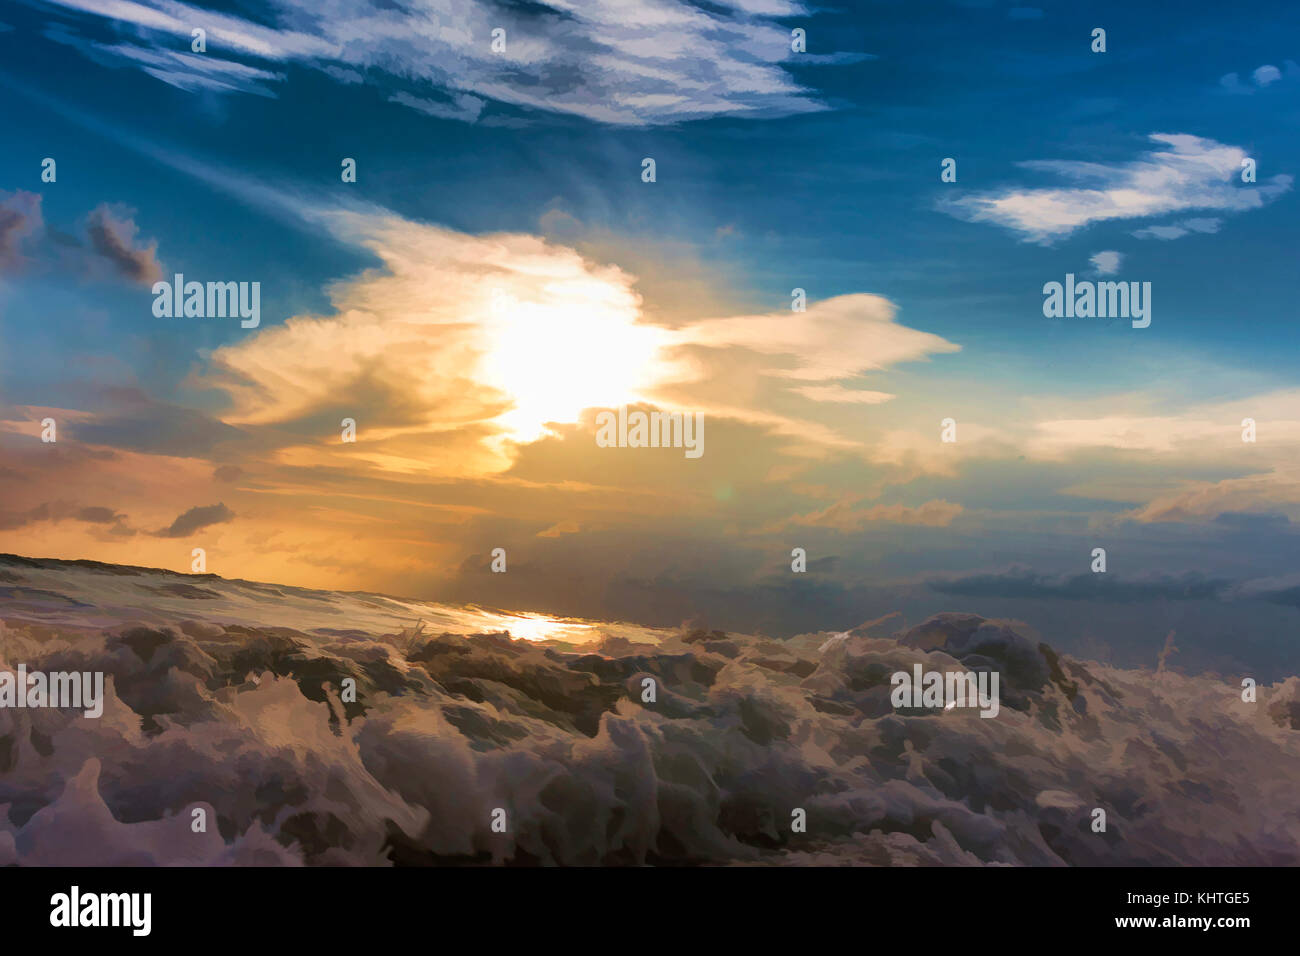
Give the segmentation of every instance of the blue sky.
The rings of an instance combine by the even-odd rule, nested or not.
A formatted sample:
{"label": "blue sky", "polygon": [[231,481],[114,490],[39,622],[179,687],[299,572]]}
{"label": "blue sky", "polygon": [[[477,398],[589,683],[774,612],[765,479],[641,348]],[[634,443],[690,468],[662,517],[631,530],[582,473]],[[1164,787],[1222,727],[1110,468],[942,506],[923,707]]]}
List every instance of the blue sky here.
{"label": "blue sky", "polygon": [[[258,5],[68,0],[6,7],[0,49],[0,386],[6,550],[187,568],[189,550],[163,531],[194,508],[232,517],[196,527],[223,574],[661,622],[692,616],[775,631],[852,625],[872,611],[960,609],[1017,615],[1086,646],[1160,647],[1170,626],[1196,629],[1206,667],[1250,639],[1271,662],[1296,616],[1294,519],[1300,518],[1295,251],[1299,9],[1281,2],[1232,11],[1118,4],[870,3],[825,10],[788,2],[615,4],[339,3],[328,16],[297,0]],[[555,408],[517,355],[533,330],[478,319],[473,276],[500,268],[525,300],[536,261],[598,294],[619,337],[553,360],[557,381],[635,380],[637,401],[703,411],[712,445],[698,466],[641,450],[616,458],[591,446],[590,414],[612,391],[574,389],[571,415],[521,431],[501,416]],[[172,276],[261,282],[262,324],[155,318],[147,280]],[[1151,283],[1152,321],[1044,318],[1042,287],[1065,276]],[[1096,543],[1108,545],[1116,591],[1092,595],[1073,581]],[[546,300],[539,363],[588,303]],[[30,443],[49,409],[76,446],[45,457]],[[363,456],[341,460],[336,421],[358,418]],[[497,543],[520,556],[506,582],[479,569]],[[823,563],[807,578],[790,578],[788,551],[798,544]],[[413,300],[440,316],[419,338],[408,334]],[[958,420],[959,442],[939,444],[939,420]],[[189,28],[207,24],[207,51],[191,52]],[[1258,443],[1239,441],[1244,416],[1259,421]],[[357,183],[340,182],[341,157],[357,159]],[[809,312],[790,312],[792,288],[807,290]],[[40,181],[42,158],[57,159],[57,182]],[[1253,184],[1236,174],[1241,156],[1258,164]],[[943,158],[957,160],[957,182],[940,182]],[[806,30],[807,52],[790,51],[792,29]],[[656,159],[656,182],[641,181],[642,158]],[[1106,53],[1090,50],[1095,27],[1106,29]],[[77,517],[107,507],[110,521]]]}

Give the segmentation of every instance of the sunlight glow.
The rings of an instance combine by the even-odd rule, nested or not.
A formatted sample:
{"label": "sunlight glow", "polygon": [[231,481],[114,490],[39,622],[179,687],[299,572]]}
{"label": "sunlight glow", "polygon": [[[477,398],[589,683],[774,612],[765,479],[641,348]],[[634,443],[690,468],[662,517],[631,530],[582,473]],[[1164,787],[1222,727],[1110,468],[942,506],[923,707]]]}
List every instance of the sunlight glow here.
{"label": "sunlight glow", "polygon": [[519,301],[509,296],[500,296],[494,305],[482,374],[485,381],[510,396],[514,407],[498,419],[516,442],[534,441],[545,433],[547,422],[575,423],[584,409],[615,407],[644,400],[643,391],[653,385],[661,371],[660,351],[667,338],[664,330],[636,323],[637,311],[626,299],[614,296],[598,281],[559,283],[548,288],[545,304]]}

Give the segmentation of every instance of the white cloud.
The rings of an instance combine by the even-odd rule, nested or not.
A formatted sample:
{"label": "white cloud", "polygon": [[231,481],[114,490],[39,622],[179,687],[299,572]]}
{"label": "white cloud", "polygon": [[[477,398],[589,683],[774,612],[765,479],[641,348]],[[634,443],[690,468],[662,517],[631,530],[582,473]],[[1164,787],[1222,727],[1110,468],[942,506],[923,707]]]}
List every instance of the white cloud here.
{"label": "white cloud", "polygon": [[[888,299],[872,294],[849,294],[811,303],[805,312],[786,311],[757,315],[707,319],[676,331],[678,344],[719,348],[739,347],[769,357],[764,372],[770,376],[807,382],[828,383],[846,380],[867,371],[880,370],[902,362],[921,360],[932,354],[957,352],[961,347],[934,334],[913,329],[895,322],[896,307]],[[870,399],[845,399],[846,391],[810,391],[805,387],[798,392],[821,401],[866,401]]]}
{"label": "white cloud", "polygon": [[[1300,520],[1300,390],[1286,389],[1224,402],[1190,406],[1175,414],[1147,414],[1118,411],[1103,415],[1038,421],[1023,450],[1036,460],[1062,461],[1107,450],[1141,459],[1149,485],[1145,493],[1125,497],[1147,498],[1147,502],[1125,516],[1139,521],[1192,521],[1212,519],[1225,512],[1281,512]],[[1216,480],[1190,480],[1181,476],[1211,468],[1220,470],[1232,466],[1247,474]],[[1257,440],[1250,443],[1242,440],[1245,419],[1256,422]],[[1086,483],[1071,490],[1076,494],[1105,496]]]}
{"label": "white cloud", "polygon": [[[207,29],[208,57],[236,56],[273,63],[291,62],[318,69],[343,83],[362,78],[384,84],[392,100],[440,118],[476,122],[486,101],[579,116],[610,124],[646,125],[719,115],[774,116],[825,109],[783,66],[792,56],[789,29],[776,20],[805,12],[801,4],[781,1],[721,4],[707,9],[686,0],[652,0],[632,6],[620,0],[587,0],[511,9],[480,0],[427,0],[418,4],[383,4],[362,0],[271,0],[267,14],[258,23],[173,0],[51,0],[59,6],[128,26],[140,38],[114,45],[78,44],[131,62],[167,83],[186,89],[263,92],[251,79],[284,78],[253,66],[242,66],[255,75],[236,82],[230,75],[238,64],[215,68],[198,57],[166,50],[165,45],[187,44],[194,24]],[[799,61],[829,64],[861,61],[867,54],[828,52]],[[493,30],[505,29],[505,51],[492,51]]]}
{"label": "white cloud", "polygon": [[[309,206],[302,213],[344,241],[370,249],[384,265],[330,287],[333,311],[323,316],[296,316],[215,351],[197,384],[220,389],[231,399],[223,420],[242,426],[284,428],[331,413],[345,395],[349,415],[366,424],[367,441],[349,456],[388,472],[462,474],[501,471],[513,460],[512,444],[528,443],[546,434],[548,423],[578,423],[586,410],[643,402],[700,411],[796,439],[806,448],[850,447],[856,444],[822,421],[798,419],[771,409],[768,393],[787,391],[819,405],[818,413],[845,403],[876,404],[893,398],[886,393],[848,388],[843,383],[864,373],[960,348],[936,335],[899,325],[892,302],[878,296],[858,293],[815,302],[805,311],[706,319],[669,328],[647,322],[634,276],[614,266],[601,265],[564,246],[524,234],[468,235],[371,208],[351,211]],[[306,466],[327,464],[335,452],[299,444],[279,451],[279,463]],[[746,390],[718,386],[737,377],[755,384]]]}
{"label": "white cloud", "polygon": [[891,400],[896,396],[880,391],[850,389],[838,384],[821,386],[808,386],[792,389],[798,394],[813,401],[850,404],[880,404]]}
{"label": "white cloud", "polygon": [[1187,483],[1177,490],[1156,496],[1148,503],[1130,512],[1125,516],[1142,523],[1163,522],[1195,522],[1212,520],[1225,513],[1282,513],[1291,516],[1300,515],[1300,481],[1293,472],[1270,472],[1263,474],[1212,482],[1200,481]]}
{"label": "white cloud", "polygon": [[444,103],[412,96],[404,92],[398,92],[389,97],[389,101],[398,103],[437,118],[462,120],[471,123],[478,118],[485,104],[483,100],[468,94],[457,94],[452,96],[449,102]]}
{"label": "white cloud", "polygon": [[1097,252],[1090,258],[1090,262],[1096,271],[1102,275],[1113,275],[1119,270],[1123,257],[1121,253],[1112,250]]}
{"label": "white cloud", "polygon": [[1116,219],[1137,219],[1196,209],[1240,212],[1259,208],[1291,189],[1292,177],[1280,174],[1261,184],[1242,184],[1238,179],[1245,150],[1193,135],[1156,133],[1148,138],[1166,148],[1147,152],[1134,161],[1110,164],[1078,161],[1029,161],[1018,164],[1023,168],[1050,174],[1085,185],[1041,188],[1014,188],[956,199],[944,207],[953,214],[971,221],[991,222],[1020,233],[1026,241],[1049,244],[1091,224]]}
{"label": "white cloud", "polygon": [[1221,77],[1219,81],[1219,85],[1228,92],[1235,93],[1248,93],[1252,92],[1251,88],[1241,82],[1238,72],[1231,72]]}
{"label": "white cloud", "polygon": [[1132,232],[1133,237],[1144,239],[1173,240],[1192,233],[1212,234],[1218,232],[1223,219],[1215,218],[1191,218],[1166,225],[1148,227]]}
{"label": "white cloud", "polygon": [[372,436],[381,428],[386,438],[438,428],[449,438],[458,429],[470,446],[500,438],[534,440],[548,421],[575,421],[583,408],[612,406],[638,400],[657,374],[671,374],[671,363],[657,361],[667,331],[639,323],[640,299],[622,270],[590,264],[574,251],[521,233],[473,236],[379,212],[320,211],[315,214],[338,238],[370,248],[385,265],[331,287],[332,316],[297,316],[214,353],[208,383],[224,389],[233,400],[226,421],[257,425],[292,422],[330,407],[339,394],[352,394],[358,420],[369,414]]}
{"label": "white cloud", "polygon": [[1265,87],[1281,78],[1281,72],[1277,67],[1270,65],[1263,65],[1256,69],[1253,74],[1253,78],[1256,84],[1261,87]]}
{"label": "white cloud", "polygon": [[1293,81],[1300,73],[1300,67],[1294,61],[1287,59],[1284,63],[1284,70],[1270,64],[1261,65],[1249,75],[1255,86],[1242,81],[1238,72],[1231,72],[1221,77],[1218,84],[1226,91],[1235,94],[1250,94],[1267,87],[1280,80],[1285,76]]}
{"label": "white cloud", "polygon": [[197,54],[184,51],[145,48],[126,44],[111,45],[96,45],[101,52],[133,62],[149,75],[177,88],[192,92],[203,90],[220,93],[243,92],[269,97],[273,95],[264,84],[283,80],[283,75],[256,68],[212,54]]}

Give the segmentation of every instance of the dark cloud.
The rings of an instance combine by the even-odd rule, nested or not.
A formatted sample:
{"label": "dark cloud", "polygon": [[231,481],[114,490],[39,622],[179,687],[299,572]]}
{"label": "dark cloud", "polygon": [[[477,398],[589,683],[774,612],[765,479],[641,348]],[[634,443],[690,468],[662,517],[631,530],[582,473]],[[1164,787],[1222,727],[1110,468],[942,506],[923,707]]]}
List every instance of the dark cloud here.
{"label": "dark cloud", "polygon": [[125,516],[110,508],[98,506],[89,506],[83,507],[60,501],[42,503],[25,511],[0,511],[0,529],[11,530],[44,521],[60,521],[70,519],[92,524],[114,524],[121,525]]}
{"label": "dark cloud", "polygon": [[1242,597],[1291,608],[1300,608],[1300,577],[1291,575],[1278,578],[1261,579],[1245,583],[1240,591]]}
{"label": "dark cloud", "polygon": [[136,225],[132,219],[115,215],[106,204],[102,204],[90,213],[87,223],[87,233],[91,246],[98,255],[108,261],[120,275],[132,281],[149,284],[161,279],[162,269],[156,257],[156,240],[142,247],[135,246]]}
{"label": "dark cloud", "polygon": [[79,509],[75,516],[79,520],[90,523],[101,524],[110,524],[121,520],[124,516],[117,513],[111,508],[93,506]]}
{"label": "dark cloud", "polygon": [[1228,597],[1234,588],[1233,582],[1193,573],[1176,576],[1155,574],[1122,578],[1108,572],[1053,576],[1038,573],[1028,568],[1016,566],[1001,572],[932,579],[926,582],[931,589],[949,595],[1029,599],[1092,600],[1119,602],[1158,600],[1219,600]]}
{"label": "dark cloud", "polygon": [[155,532],[155,536],[173,538],[184,537],[209,526],[230,521],[235,518],[235,514],[222,503],[213,505],[193,507],[175,519],[169,528]]}
{"label": "dark cloud", "polygon": [[1292,523],[1287,515],[1279,513],[1263,513],[1223,512],[1214,519],[1215,523],[1233,530],[1251,533],[1286,530]]}
{"label": "dark cloud", "polygon": [[1261,592],[1257,595],[1259,599],[1289,607],[1300,608],[1300,585],[1271,591]]}
{"label": "dark cloud", "polygon": [[11,272],[22,268],[25,262],[21,252],[21,245],[26,238],[41,231],[43,224],[41,212],[41,197],[34,193],[18,190],[11,194],[0,193],[0,272]]}
{"label": "dark cloud", "polygon": [[217,466],[213,473],[213,478],[217,481],[228,483],[236,482],[243,474],[243,469],[236,465],[228,465]]}
{"label": "dark cloud", "polygon": [[184,456],[203,456],[220,442],[240,437],[241,431],[197,410],[155,401],[137,388],[111,388],[95,390],[95,403],[106,411],[93,421],[69,424],[67,432],[78,441],[145,453]]}
{"label": "dark cloud", "polygon": [[156,257],[156,239],[140,245],[136,239],[137,227],[129,211],[101,204],[89,213],[82,237],[46,225],[42,212],[42,196],[18,189],[11,193],[0,192],[0,272],[16,273],[35,266],[84,279],[122,278],[147,285],[162,277],[162,268]]}
{"label": "dark cloud", "polygon": [[48,520],[49,516],[49,507],[46,503],[25,511],[0,511],[0,530],[14,530],[39,521]]}

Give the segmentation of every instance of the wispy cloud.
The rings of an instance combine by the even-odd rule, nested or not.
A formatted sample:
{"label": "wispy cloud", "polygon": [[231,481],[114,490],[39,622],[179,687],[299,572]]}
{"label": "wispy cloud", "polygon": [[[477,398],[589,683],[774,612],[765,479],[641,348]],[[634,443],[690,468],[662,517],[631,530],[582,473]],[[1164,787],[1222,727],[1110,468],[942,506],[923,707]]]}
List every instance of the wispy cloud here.
{"label": "wispy cloud", "polygon": [[[883,297],[866,293],[840,296],[810,304],[805,312],[781,312],[710,319],[694,324],[680,334],[680,343],[711,348],[738,347],[773,358],[765,372],[775,377],[807,382],[829,383],[904,362],[920,360],[930,355],[957,352],[961,347],[934,334],[912,329],[897,322],[895,304]],[[821,391],[805,389],[800,394],[818,401],[850,402],[880,400],[880,393],[872,393],[870,398],[849,397],[854,393],[839,390]]]}
{"label": "wispy cloud", "polygon": [[1192,233],[1211,234],[1218,232],[1223,220],[1219,218],[1210,217],[1208,218],[1191,218],[1164,225],[1147,227],[1135,231],[1131,234],[1136,238],[1145,239],[1170,240],[1177,239]]}
{"label": "wispy cloud", "polygon": [[[1122,516],[1141,523],[1164,522],[1203,523],[1227,514],[1278,514],[1300,519],[1300,393],[1290,388],[1219,403],[1196,404],[1168,414],[1143,414],[1136,410],[1082,417],[1038,421],[1024,446],[1025,454],[1039,461],[1067,461],[1105,453],[1142,464],[1144,488],[1125,498],[1145,502]],[[1069,491],[1086,496],[1099,493],[1086,482]],[[1187,476],[1223,473],[1224,468],[1236,474],[1206,479]]]}
{"label": "wispy cloud", "polygon": [[266,84],[284,80],[283,75],[254,67],[213,54],[149,48],[124,43],[112,45],[95,45],[102,53],[131,62],[151,76],[179,89],[190,92],[205,91],[220,93],[249,93],[268,97],[274,95]]}
{"label": "wispy cloud", "polygon": [[1249,157],[1244,149],[1191,135],[1156,133],[1148,138],[1163,146],[1126,163],[1105,163],[1074,161],[1029,161],[1017,164],[1025,169],[1045,173],[1085,185],[1038,188],[1016,187],[958,198],[941,206],[952,215],[976,222],[991,222],[1019,233],[1027,241],[1050,244],[1094,223],[1119,219],[1138,219],[1186,211],[1207,209],[1235,213],[1260,208],[1292,188],[1293,177],[1282,173],[1256,185],[1239,182],[1242,161]]}
{"label": "wispy cloud", "polygon": [[1019,565],[999,572],[933,578],[927,582],[930,588],[945,594],[969,597],[992,597],[1125,602],[1151,600],[1221,600],[1232,592],[1233,583],[1225,579],[1211,579],[1199,574],[1171,575],[1155,572],[1124,578],[1085,572],[1069,575],[1047,575]]}
{"label": "wispy cloud", "polygon": [[[181,89],[268,94],[267,84],[284,79],[266,65],[289,62],[318,69],[343,83],[366,79],[386,86],[393,101],[441,118],[476,122],[486,102],[573,115],[610,124],[643,125],[722,115],[773,116],[819,110],[826,107],[784,69],[784,62],[801,55],[800,64],[846,64],[869,58],[859,51],[792,54],[790,29],[777,20],[806,12],[802,4],[780,0],[759,4],[733,2],[705,7],[682,0],[658,0],[632,10],[617,0],[513,8],[476,0],[436,0],[416,6],[349,0],[322,6],[314,0],[273,0],[265,24],[171,0],[51,0],[62,8],[128,25],[138,38],[112,44],[80,43],[86,55],[115,57]],[[192,28],[207,30],[207,52],[195,55],[188,50]]]}
{"label": "wispy cloud", "polygon": [[947,527],[962,513],[963,507],[959,504],[939,499],[927,501],[915,506],[903,504],[878,504],[868,507],[857,507],[863,496],[846,496],[828,507],[812,513],[796,516],[772,526],[768,530],[777,530],[795,526],[833,529],[842,532],[855,532],[878,523],[935,527]]}

